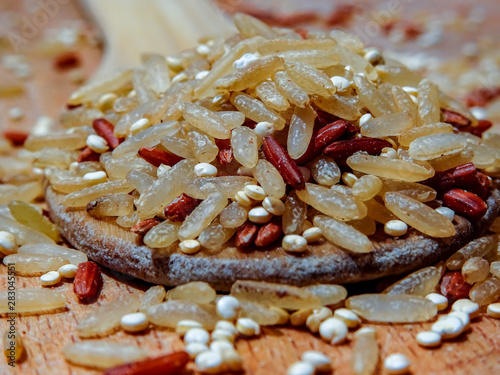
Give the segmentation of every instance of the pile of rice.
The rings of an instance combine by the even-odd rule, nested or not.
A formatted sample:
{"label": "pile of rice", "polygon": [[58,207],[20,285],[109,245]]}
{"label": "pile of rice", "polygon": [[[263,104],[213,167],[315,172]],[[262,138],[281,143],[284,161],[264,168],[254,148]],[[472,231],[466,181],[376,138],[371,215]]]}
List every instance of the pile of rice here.
{"label": "pile of rice", "polygon": [[[252,232],[250,243],[237,238],[244,246],[254,245],[255,237],[273,232],[272,243],[264,242],[264,246],[282,244],[289,251],[303,251],[307,242],[328,241],[353,252],[367,252],[372,249],[370,236],[383,227],[389,235],[402,236],[409,226],[431,237],[450,237],[456,233],[452,222],[454,213],[475,219],[485,213],[484,198],[488,195],[492,176],[498,175],[500,135],[486,131],[492,123],[476,119],[467,108],[439,91],[436,85],[374,49],[366,48],[358,38],[337,30],[328,33],[304,32],[270,27],[250,16],[239,14],[234,17],[239,33],[224,40],[207,39],[195,49],[166,57],[152,54],[143,57],[143,65],[81,88],[70,97],[67,110],[59,119],[64,130],[29,137],[25,144],[24,158],[43,170],[54,191],[64,194],[63,205],[85,209],[94,217],[115,217],[118,225],[144,235],[144,243],[153,248],[165,247],[194,240],[207,248],[218,248],[237,237]],[[444,176],[452,175],[458,167],[468,171],[469,181],[443,184]],[[469,211],[460,208],[456,201],[463,200],[463,191],[472,202]],[[16,187],[11,193],[14,199],[21,195]],[[443,203],[454,211],[440,209]],[[303,234],[312,227],[314,235]]]}

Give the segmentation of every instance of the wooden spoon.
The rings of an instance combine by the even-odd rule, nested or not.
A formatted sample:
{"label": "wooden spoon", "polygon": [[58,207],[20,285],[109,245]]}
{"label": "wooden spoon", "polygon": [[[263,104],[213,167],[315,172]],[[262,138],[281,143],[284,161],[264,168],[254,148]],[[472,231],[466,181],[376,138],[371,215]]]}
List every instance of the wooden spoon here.
{"label": "wooden spoon", "polygon": [[[61,205],[62,196],[48,187],[45,191],[51,217],[60,228],[66,239],[75,247],[87,253],[90,258],[107,267],[153,283],[175,285],[197,280],[209,282],[221,290],[228,290],[235,279],[253,279],[301,285],[316,283],[349,283],[407,272],[433,263],[448,256],[469,241],[483,234],[497,215],[500,208],[500,192],[494,189],[487,200],[488,210],[485,217],[473,222],[456,215],[455,224],[458,233],[451,238],[438,239],[425,236],[413,229],[401,238],[388,238],[382,231],[374,235],[374,251],[367,254],[359,254],[345,251],[325,241],[309,247],[307,252],[299,256],[289,255],[279,246],[242,252],[231,242],[218,251],[204,249],[196,255],[184,255],[175,244],[168,248],[154,250],[143,245],[141,237],[116,225],[112,219],[98,220],[89,216],[84,209],[69,209]],[[149,0],[86,0],[88,8],[94,15],[104,32],[107,48],[104,59],[97,76],[102,77],[117,69],[137,64],[141,52],[174,53],[181,49],[195,46],[201,36],[221,33],[232,29],[227,20],[206,0],[173,1]]]}
{"label": "wooden spoon", "polygon": [[103,59],[93,78],[97,80],[108,76],[112,73],[122,69],[139,65],[142,53],[158,53],[164,55],[171,55],[196,46],[199,40],[208,36],[222,36],[231,34],[236,30],[233,24],[227,16],[209,0],[83,0],[82,5],[89,15],[95,20],[103,35],[105,43],[105,47]]}
{"label": "wooden spoon", "polygon": [[442,239],[428,237],[413,229],[404,236],[397,238],[388,238],[381,230],[372,237],[375,249],[371,252],[363,254],[346,251],[325,241],[312,245],[301,257],[288,254],[279,246],[242,252],[231,241],[223,248],[216,251],[205,249],[194,255],[183,254],[176,244],[164,249],[151,249],[143,244],[141,237],[115,224],[112,219],[99,220],[89,216],[84,209],[68,209],[60,204],[65,195],[58,194],[48,187],[46,191],[46,198],[49,205],[51,218],[59,227],[65,238],[74,246],[102,265],[152,283],[168,285],[177,285],[193,281],[206,281],[220,290],[228,290],[236,279],[251,279],[300,285],[319,283],[350,283],[403,273],[432,264],[449,256],[460,247],[483,234],[489,227],[500,210],[500,192],[495,188],[487,200],[488,210],[484,217],[474,222],[456,215],[454,221],[457,232],[455,236]]}

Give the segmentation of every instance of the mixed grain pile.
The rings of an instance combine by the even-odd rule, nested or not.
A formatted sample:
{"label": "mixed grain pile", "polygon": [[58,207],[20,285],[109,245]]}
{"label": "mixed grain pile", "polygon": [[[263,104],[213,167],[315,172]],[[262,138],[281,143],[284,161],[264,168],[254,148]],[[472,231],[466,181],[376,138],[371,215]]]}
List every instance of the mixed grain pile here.
{"label": "mixed grain pile", "polygon": [[67,130],[27,138],[25,146],[56,192],[67,194],[62,203],[68,207],[85,208],[94,217],[116,217],[116,224],[144,235],[144,243],[153,248],[166,247],[180,241],[180,248],[190,255],[202,247],[218,248],[234,237],[239,247],[279,244],[291,252],[305,251],[308,242],[327,240],[353,252],[369,252],[372,248],[370,237],[379,222],[390,236],[405,235],[408,225],[431,237],[449,237],[456,234],[449,209],[433,210],[427,203],[439,197],[445,206],[465,217],[477,219],[486,213],[485,199],[491,187],[490,175],[497,173],[499,136],[491,132],[481,136],[492,124],[476,118],[464,107],[439,91],[437,86],[394,61],[384,59],[379,51],[365,48],[357,38],[341,32],[299,34],[293,31],[273,28],[241,14],[235,18],[240,33],[226,40],[211,40],[177,56],[145,55],[143,67],[121,72],[108,81],[85,86],[70,96],[69,103],[73,108],[62,115],[61,124]]}
{"label": "mixed grain pile", "polygon": [[[328,34],[272,28],[253,18],[241,14],[234,17],[239,34],[225,40],[206,40],[195,49],[174,56],[147,55],[141,67],[121,72],[109,80],[84,86],[69,98],[69,108],[61,117],[62,131],[29,135],[18,158],[12,160],[1,188],[1,201],[10,204],[0,212],[0,240],[5,264],[15,263],[18,275],[41,275],[44,287],[57,284],[62,277],[75,278],[75,293],[83,300],[94,298],[102,283],[99,268],[78,251],[55,245],[60,239],[58,229],[29,202],[41,195],[43,174],[67,207],[84,208],[92,217],[116,217],[116,224],[143,236],[144,243],[154,249],[177,245],[186,255],[221,247],[231,240],[238,248],[281,246],[291,254],[305,251],[309,243],[328,241],[350,252],[371,252],[370,236],[383,227],[387,236],[404,236],[409,227],[431,237],[446,238],[457,234],[453,222],[455,213],[474,221],[485,215],[493,178],[499,173],[500,135],[488,132],[491,122],[476,119],[465,107],[440,92],[436,85],[372,49],[368,49],[355,37],[336,30]],[[248,337],[260,334],[260,325],[290,324],[307,327],[332,344],[341,344],[362,319],[385,322],[417,322],[430,320],[452,300],[462,301],[429,332],[422,332],[416,341],[429,348],[466,330],[470,318],[481,306],[495,302],[500,296],[498,235],[492,234],[468,243],[445,263],[421,269],[386,289],[384,294],[354,296],[345,301],[346,308],[336,308],[348,297],[345,288],[335,285],[315,285],[303,288],[252,281],[236,281],[229,296],[218,295],[207,283],[195,282],[174,288],[166,294],[163,287],[152,287],[141,300],[136,296],[106,304],[79,322],[78,333],[81,337],[106,336],[120,326],[127,331],[142,331],[151,323],[185,332],[186,349],[202,371],[215,372],[241,368],[241,360],[231,343],[237,335]],[[142,349],[86,340],[69,346],[64,354],[73,363],[106,367],[147,357]],[[17,295],[17,312],[41,312],[65,307],[64,297],[50,290],[20,290]],[[366,329],[355,334],[357,350],[353,358],[353,372],[361,374],[372,374],[379,356],[374,330]],[[290,367],[289,374],[310,373],[330,365],[319,353],[304,353],[303,361]],[[385,362],[388,369],[401,366],[405,358],[391,357]],[[7,292],[1,295],[0,314],[8,311]],[[169,362],[184,366],[189,358],[180,354]],[[490,315],[498,317],[498,305],[491,305]],[[448,267],[442,282],[440,295],[434,293]]]}

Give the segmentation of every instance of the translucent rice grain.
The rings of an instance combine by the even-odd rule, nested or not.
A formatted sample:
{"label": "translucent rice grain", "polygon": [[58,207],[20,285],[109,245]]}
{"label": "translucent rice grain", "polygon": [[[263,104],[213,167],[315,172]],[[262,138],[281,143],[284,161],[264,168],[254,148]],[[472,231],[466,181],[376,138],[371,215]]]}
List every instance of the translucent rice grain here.
{"label": "translucent rice grain", "polygon": [[134,210],[134,199],[131,195],[124,193],[119,193],[115,194],[109,194],[95,200],[91,202],[86,206],[86,210],[89,215],[94,217],[101,218],[101,217],[124,216],[131,214]]}
{"label": "translucent rice grain", "polygon": [[70,263],[67,259],[60,256],[23,253],[22,253],[14,254],[4,257],[3,262],[6,265],[14,265],[16,274],[22,276],[39,276],[47,272],[57,270],[62,266]]}
{"label": "translucent rice grain", "polygon": [[25,184],[20,185],[8,184],[0,184],[0,204],[6,204],[13,200],[21,200],[31,202],[36,199],[43,195],[43,191],[41,183],[37,181],[33,181]]}
{"label": "translucent rice grain", "polygon": [[285,124],[285,120],[279,115],[265,106],[262,102],[248,95],[240,93],[234,93],[231,97],[231,103],[241,112],[248,118],[256,122],[268,122],[274,125],[275,130],[280,130],[284,128]]}
{"label": "translucent rice grain", "polygon": [[136,202],[136,207],[140,219],[147,219],[155,216],[158,211],[162,210],[173,200],[182,193],[182,188],[179,182],[183,179],[194,175],[194,167],[197,163],[193,160],[185,159],[176,164],[164,174],[160,175],[153,185],[151,185],[149,189],[144,192]]}
{"label": "translucent rice grain", "polygon": [[84,126],[92,123],[93,120],[104,117],[104,114],[100,110],[92,108],[87,108],[82,106],[62,113],[59,119],[60,124],[64,128],[71,128],[75,127]]}
{"label": "translucent rice grain", "polygon": [[500,147],[500,134],[499,134],[495,132],[487,132],[483,134],[482,139],[483,144],[495,149],[499,149]]}
{"label": "translucent rice grain", "polygon": [[284,71],[280,71],[275,74],[274,78],[278,91],[291,103],[299,107],[305,108],[310,101],[310,99],[306,91],[305,91],[293,81],[289,75]]}
{"label": "translucent rice grain", "polygon": [[317,284],[308,286],[301,288],[303,289],[319,298],[322,305],[325,306],[330,305],[334,305],[344,300],[347,296],[347,291],[344,287],[340,285],[330,284]]}
{"label": "translucent rice grain", "polygon": [[278,35],[274,29],[270,27],[265,23],[253,17],[243,13],[237,13],[234,17],[234,21],[235,25],[240,33],[243,37],[248,38],[259,36],[265,37],[267,39],[272,39],[277,37]]}
{"label": "translucent rice grain", "polygon": [[96,308],[95,308],[86,315],[79,319],[77,327],[77,332],[79,336],[83,338],[94,337],[103,337],[109,335],[119,328],[121,317],[127,314],[137,312],[140,304],[140,298],[135,293],[127,296],[112,300]]}
{"label": "translucent rice grain", "polygon": [[[132,188],[136,190],[141,194],[149,188],[155,182],[154,178],[147,174],[139,171],[133,170],[126,177],[127,182],[129,183]],[[124,216],[128,214],[122,215],[115,215],[118,216]]]}
{"label": "translucent rice grain", "polygon": [[324,73],[313,67],[299,62],[287,62],[285,65],[285,69],[288,74],[294,81],[296,83],[310,95],[317,95],[327,97],[335,93],[336,89],[329,77]]}
{"label": "translucent rice grain", "polygon": [[418,296],[378,294],[365,294],[348,298],[346,302],[346,307],[352,310],[357,314],[369,321],[381,322],[402,323],[425,322],[435,317],[437,313],[437,307],[433,302],[423,297]]}
{"label": "translucent rice grain", "polygon": [[413,122],[411,116],[406,113],[396,113],[374,118],[373,118],[362,125],[360,131],[363,136],[379,138],[390,136],[396,136],[413,126]]}
{"label": "translucent rice grain", "polygon": [[291,310],[297,310],[303,308],[317,308],[321,306],[321,302],[318,297],[305,289],[290,285],[248,280],[238,280],[231,286],[231,295],[240,300],[246,300]]}
{"label": "translucent rice grain", "polygon": [[188,140],[182,139],[178,137],[172,136],[162,137],[161,144],[164,149],[178,156],[189,159],[194,159],[194,155],[192,145]]}
{"label": "translucent rice grain", "polygon": [[495,276],[492,276],[488,278],[475,284],[471,290],[469,295],[472,301],[477,303],[482,306],[498,301],[500,297],[500,279]]}
{"label": "translucent rice grain", "polygon": [[161,285],[155,285],[157,286],[150,287],[141,298],[139,309],[140,312],[147,313],[147,311],[150,307],[155,306],[160,304],[164,301],[166,294],[165,287]]}
{"label": "translucent rice grain", "polygon": [[498,246],[498,235],[489,235],[474,240],[468,243],[468,244],[461,248],[450,257],[446,260],[446,266],[451,270],[460,270],[466,261],[474,257],[483,257],[491,251]]}
{"label": "translucent rice grain", "polygon": [[152,248],[160,248],[167,247],[171,245],[178,240],[178,231],[181,223],[176,223],[166,220],[155,226],[146,233],[143,240],[146,245]]}
{"label": "translucent rice grain", "polygon": [[40,135],[30,135],[24,144],[24,148],[29,151],[39,151],[45,148],[57,148],[67,150],[77,150],[82,148],[86,146],[86,137],[82,137],[82,134],[78,132],[68,133],[59,132],[55,133]]}
{"label": "translucent rice grain", "polygon": [[437,192],[433,189],[425,185],[412,182],[394,180],[390,179],[382,179],[383,183],[382,189],[379,191],[380,195],[383,195],[387,192],[398,192],[408,196],[421,202],[428,202],[433,200],[437,197]]}
{"label": "translucent rice grain", "polygon": [[257,166],[253,170],[253,174],[255,178],[259,183],[264,190],[266,194],[277,199],[281,199],[284,195],[286,191],[286,185],[281,175],[275,167],[269,162],[263,159],[259,159]]}
{"label": "translucent rice grain", "polygon": [[0,231],[5,231],[10,233],[16,238],[16,242],[20,245],[29,244],[54,244],[53,240],[47,236],[26,226],[21,224],[15,220],[5,216],[0,215]]}
{"label": "translucent rice grain", "polygon": [[159,326],[172,328],[176,328],[178,322],[182,320],[193,320],[198,322],[206,329],[213,329],[219,318],[215,310],[215,305],[202,305],[187,301],[171,300],[152,307],[148,309],[147,314],[148,320],[152,323]]}
{"label": "translucent rice grain", "polygon": [[358,253],[366,253],[371,251],[373,247],[371,242],[368,237],[351,226],[336,220],[327,216],[319,215],[316,215],[313,220],[314,225],[319,227],[322,230],[323,234],[329,241],[346,249]]}
{"label": "translucent rice grain", "polygon": [[388,178],[405,181],[416,182],[426,180],[434,175],[434,171],[418,164],[406,160],[389,158],[381,156],[374,156],[363,154],[356,154],[347,158],[347,163],[352,169],[363,173],[370,174],[380,177]]}
{"label": "translucent rice grain", "polygon": [[79,154],[78,151],[63,150],[54,148],[47,148],[36,152],[34,154],[33,166],[39,168],[44,168],[48,166],[54,166],[62,168],[67,168],[72,162],[76,161]]}
{"label": "translucent rice grain", "polygon": [[130,193],[133,189],[126,180],[116,180],[114,181],[108,182],[86,188],[69,194],[63,199],[62,204],[67,207],[84,207],[90,202],[108,194],[119,193]]}
{"label": "translucent rice grain", "polygon": [[500,263],[499,261],[495,261],[490,264],[490,273],[494,276],[498,278],[500,278]]}
{"label": "translucent rice grain", "polygon": [[235,159],[243,166],[248,168],[252,168],[256,166],[259,158],[258,151],[258,140],[257,135],[254,131],[247,127],[242,126],[233,130],[231,134],[231,144],[234,156]]}
{"label": "translucent rice grain", "polygon": [[303,201],[324,214],[343,221],[360,219],[366,216],[367,212],[366,206],[360,201],[355,198],[321,186],[309,183],[306,183],[305,189],[297,192],[297,196]]}
{"label": "translucent rice grain", "polygon": [[380,94],[372,83],[367,80],[367,78],[359,75],[355,75],[353,81],[356,87],[359,99],[369,110],[373,116],[377,117],[382,116],[391,112],[391,107],[387,99]]}
{"label": "translucent rice grain", "polygon": [[185,220],[181,226],[178,233],[180,240],[195,239],[226,206],[228,202],[226,197],[225,197],[220,193],[216,192],[211,194],[202,202],[195,209]]}
{"label": "translucent rice grain", "polygon": [[215,143],[214,138],[201,132],[194,130],[188,132],[188,137],[192,145],[193,149],[194,156],[198,162],[203,163],[211,163],[217,157],[219,150]]}
{"label": "translucent rice grain", "polygon": [[397,110],[402,113],[407,113],[411,118],[415,126],[419,125],[420,118],[418,112],[418,107],[409,94],[402,89],[401,87],[397,86],[391,86],[391,93]]}
{"label": "translucent rice grain", "polygon": [[206,304],[210,303],[214,301],[216,297],[216,293],[214,289],[208,284],[204,282],[195,281],[175,287],[167,292],[166,299],[169,301],[174,300],[178,300],[191,302],[201,304]]}
{"label": "translucent rice grain", "polygon": [[115,73],[110,77],[105,80],[102,80],[91,83],[81,87],[71,95],[68,101],[69,104],[76,105],[86,102],[90,101],[95,98],[100,96],[105,93],[114,91],[120,88],[129,82],[132,78],[132,70],[125,70],[120,72]]}
{"label": "translucent rice grain", "polygon": [[283,69],[283,58],[276,56],[271,56],[253,61],[243,68],[237,69],[236,73],[222,78],[215,82],[215,89],[222,91],[243,91],[251,87],[253,87],[271,77],[279,70]]}
{"label": "translucent rice grain", "polygon": [[423,79],[418,86],[418,101],[419,113],[422,125],[432,124],[436,123],[440,121],[441,114],[440,109],[438,88],[436,84],[427,79]]}
{"label": "translucent rice grain", "polygon": [[412,158],[418,160],[427,160],[455,153],[464,149],[467,144],[467,139],[461,135],[450,133],[445,133],[443,134],[436,134],[422,137],[415,140],[409,145],[409,153]]}
{"label": "translucent rice grain", "polygon": [[453,236],[456,232],[455,228],[451,221],[428,206],[416,200],[398,192],[389,192],[384,195],[384,200],[387,208],[401,220],[423,233],[433,237],[443,238]]}
{"label": "translucent rice grain", "polygon": [[[126,97],[121,97],[117,98],[113,104],[113,110],[117,113],[126,113],[130,112],[137,107],[138,103],[136,97],[132,97],[124,96]],[[103,117],[101,116],[103,115],[96,117],[97,118]]]}
{"label": "translucent rice grain", "polygon": [[429,267],[423,268],[414,272],[400,280],[390,286],[383,291],[384,294],[400,294],[421,296],[424,297],[434,291],[441,278],[441,273],[439,269],[433,266]]}
{"label": "translucent rice grain", "polygon": [[5,156],[0,158],[0,178],[3,178],[7,176],[12,176],[16,174],[27,174],[31,173],[33,168],[31,154],[28,160],[20,160],[19,157],[11,157]]}
{"label": "translucent rice grain", "polygon": [[132,77],[132,83],[136,98],[140,104],[149,103],[157,99],[156,95],[151,89],[147,83],[148,83],[149,78],[143,66],[139,66],[134,69]]}
{"label": "translucent rice grain", "polygon": [[66,298],[61,294],[49,289],[24,289],[22,288],[17,290],[16,289],[14,310],[11,309],[9,303],[9,292],[5,291],[0,291],[0,314],[11,313],[15,312],[20,313],[42,313],[60,309],[66,306]]}
{"label": "translucent rice grain", "polygon": [[238,317],[241,318],[249,318],[253,320],[258,324],[262,326],[272,326],[276,325],[283,324],[283,314],[287,314],[283,309],[267,305],[262,304],[254,301],[240,300],[240,309]]}
{"label": "translucent rice grain", "polygon": [[354,196],[362,201],[366,201],[371,199],[379,193],[383,186],[382,180],[375,176],[371,175],[364,175],[357,179],[352,187],[352,192],[353,196]]}
{"label": "translucent rice grain", "polygon": [[310,164],[310,168],[311,174],[313,178],[318,184],[323,185],[329,187],[339,182],[341,175],[341,171],[333,159],[325,156],[320,156],[322,157],[317,158]]}
{"label": "translucent rice grain", "polygon": [[18,250],[18,254],[37,254],[49,256],[54,256],[61,257],[67,259],[70,264],[77,265],[81,263],[86,262],[88,259],[86,254],[80,251],[68,248],[69,247],[60,246],[53,244],[29,244],[21,246]]}
{"label": "translucent rice grain", "polygon": [[102,183],[105,181],[105,177],[102,179],[86,179],[82,177],[69,177],[69,178],[54,180],[51,181],[52,188],[58,192],[67,194],[77,192],[83,189],[87,189]]}
{"label": "translucent rice grain", "polygon": [[152,147],[160,143],[160,139],[166,136],[171,136],[177,133],[181,127],[178,121],[169,121],[164,123],[158,124],[142,131],[129,138],[113,150],[112,155],[114,159],[118,159],[136,154],[139,149],[143,147]]}
{"label": "translucent rice grain", "polygon": [[198,240],[203,247],[209,249],[218,249],[226,243],[235,233],[237,229],[233,227],[234,228],[228,228],[224,226],[215,220],[215,221],[202,231],[198,237]]}
{"label": "translucent rice grain", "polygon": [[360,118],[361,114],[360,110],[362,107],[357,97],[353,96],[348,96],[334,95],[327,98],[319,97],[314,99],[314,104],[326,112],[349,121],[354,121]]}
{"label": "translucent rice grain", "polygon": [[312,107],[308,106],[304,108],[295,107],[290,124],[287,141],[287,151],[292,159],[297,159],[305,153],[311,140],[317,115],[316,111]]}
{"label": "translucent rice grain", "polygon": [[256,86],[256,94],[266,106],[278,112],[285,111],[290,105],[286,99],[278,90],[275,83],[272,81],[265,81]]}
{"label": "translucent rice grain", "polygon": [[336,43],[330,39],[307,39],[297,40],[282,38],[277,39],[273,39],[263,40],[258,46],[257,50],[260,54],[264,55],[280,53],[287,51],[316,50],[329,50],[335,47]]}
{"label": "translucent rice grain", "polygon": [[395,104],[393,95],[392,94],[392,86],[388,84],[379,84],[377,90],[387,102],[389,105],[392,113],[397,113],[398,111]]}
{"label": "translucent rice grain", "polygon": [[233,198],[236,193],[244,188],[245,184],[255,184],[255,179],[245,176],[223,176],[219,177],[195,177],[185,178],[182,182],[181,188],[183,192],[192,197],[198,199],[206,199],[209,195],[217,192],[221,194],[226,198]]}
{"label": "translucent rice grain", "polygon": [[140,220],[137,214],[137,211],[135,211],[131,214],[126,216],[118,217],[116,220],[117,225],[121,227],[129,229],[136,225]]}
{"label": "translucent rice grain", "polygon": [[240,126],[244,123],[245,119],[245,115],[243,113],[236,111],[217,111],[219,112],[214,112],[215,115],[219,117],[223,120],[223,122],[227,128],[232,129],[236,128]]}
{"label": "translucent rice grain", "polygon": [[72,343],[66,346],[63,350],[63,354],[66,360],[77,365],[90,367],[104,369],[132,362],[143,360],[147,357],[147,353],[142,349],[136,346],[132,345],[118,343],[108,342],[100,340],[86,340],[81,342]]}
{"label": "translucent rice grain", "polygon": [[396,216],[389,211],[385,206],[374,199],[370,199],[372,200],[364,201],[368,211],[367,216],[380,223],[384,224],[392,220],[397,220]]}
{"label": "translucent rice grain", "polygon": [[465,262],[462,268],[462,275],[464,279],[467,283],[472,285],[477,282],[484,280],[489,275],[490,271],[490,266],[489,261],[485,259],[480,257],[473,257]]}
{"label": "translucent rice grain", "polygon": [[419,138],[436,134],[453,133],[453,126],[449,124],[445,123],[438,122],[433,124],[425,125],[417,127],[404,131],[399,134],[398,141],[400,145],[406,147]]}
{"label": "translucent rice grain", "polygon": [[111,152],[106,153],[100,155],[100,160],[110,180],[125,179],[128,174],[132,171],[136,171],[145,173],[151,176],[156,176],[156,167],[141,158],[136,156],[126,157],[118,159],[114,159]]}
{"label": "translucent rice grain", "polygon": [[457,153],[451,154],[441,157],[434,159],[428,161],[436,172],[440,171],[444,171],[461,165],[466,164],[472,161],[474,157],[474,152],[470,150],[464,150]]}
{"label": "translucent rice grain", "polygon": [[59,168],[53,167],[49,167],[45,169],[45,175],[51,184],[67,179],[71,179],[80,175],[76,172],[76,170],[66,170]]}
{"label": "translucent rice grain", "polygon": [[494,149],[488,146],[484,145],[479,145],[468,143],[466,149],[473,152],[474,154],[472,161],[477,168],[483,169],[494,166],[495,162],[499,157],[499,153]]}
{"label": "translucent rice grain", "polygon": [[282,217],[282,221],[283,231],[286,235],[291,234],[301,234],[303,230],[303,226],[306,219],[308,205],[301,200],[297,195],[296,191],[291,191],[288,195],[285,201],[285,211]]}
{"label": "translucent rice grain", "polygon": [[146,112],[151,108],[152,104],[150,103],[145,103],[135,108],[129,112],[124,114],[116,124],[114,128],[114,132],[115,136],[120,137],[124,137],[128,135],[131,126],[138,120],[145,117]]}
{"label": "translucent rice grain", "polygon": [[375,68],[378,74],[382,81],[382,82],[391,84],[395,86],[399,86],[404,87],[404,86],[417,87],[422,79],[422,77],[405,66],[400,65],[396,66],[388,65],[379,65]]}
{"label": "translucent rice grain", "polygon": [[170,79],[169,68],[165,59],[165,57],[157,54],[149,54],[146,59],[144,63],[145,72],[147,79],[146,83],[151,90],[158,96],[166,91],[170,86]]}
{"label": "translucent rice grain", "polygon": [[318,69],[323,69],[331,66],[336,65],[340,62],[340,58],[339,54],[331,50],[318,50],[291,50],[278,53],[278,55],[284,58],[286,62],[296,62],[300,63],[307,64]]}
{"label": "translucent rice grain", "polygon": [[181,111],[183,102],[190,101],[192,100],[193,92],[192,86],[186,83],[175,83],[170,89],[165,92],[164,97],[152,102],[142,117],[149,119],[151,124],[156,124],[163,122],[175,120],[179,120],[182,115]]}
{"label": "translucent rice grain", "polygon": [[82,162],[80,163],[74,164],[70,166],[70,171],[74,173],[79,176],[84,176],[85,174],[104,170],[99,162]]}
{"label": "translucent rice grain", "polygon": [[194,99],[200,99],[211,95],[215,95],[215,90],[212,85],[221,77],[232,72],[232,63],[247,53],[254,52],[257,48],[264,40],[264,38],[257,36],[240,42],[226,53],[219,60],[215,61],[208,75],[202,79],[194,91]]}
{"label": "translucent rice grain", "polygon": [[345,66],[349,65],[354,73],[366,73],[371,79],[373,67],[368,60],[363,57],[365,48],[361,40],[356,36],[340,30],[330,30],[330,35],[338,44],[333,49],[340,55],[341,59],[340,63]]}
{"label": "translucent rice grain", "polygon": [[354,343],[351,360],[351,366],[352,372],[356,375],[374,375],[379,359],[379,349],[375,331],[371,332],[365,332],[359,331],[354,336]]}
{"label": "translucent rice grain", "polygon": [[226,207],[220,214],[219,220],[221,225],[227,228],[237,228],[244,224],[247,219],[248,214],[248,210],[237,202],[233,202]]}

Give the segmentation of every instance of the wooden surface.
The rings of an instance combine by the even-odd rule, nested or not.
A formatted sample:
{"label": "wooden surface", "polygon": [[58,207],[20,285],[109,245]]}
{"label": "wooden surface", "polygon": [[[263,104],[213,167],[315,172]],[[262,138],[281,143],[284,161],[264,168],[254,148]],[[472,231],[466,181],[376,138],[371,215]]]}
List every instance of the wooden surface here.
{"label": "wooden surface", "polygon": [[[382,359],[390,353],[399,352],[406,354],[411,359],[413,374],[441,374],[445,375],[460,374],[498,374],[500,370],[500,321],[485,316],[473,322],[470,332],[433,350],[424,349],[417,346],[414,337],[416,333],[429,327],[431,323],[407,325],[386,325],[364,324],[375,328],[378,333]],[[0,359],[0,374],[56,374],[75,374],[88,375],[100,372],[67,365],[61,354],[61,350],[66,344],[79,340],[75,333],[76,324],[81,317],[101,304],[136,290],[140,293],[148,286],[111,272],[107,272],[104,286],[97,304],[81,305],[74,296],[71,283],[62,283],[54,288],[67,296],[68,308],[65,312],[50,315],[17,317],[17,330],[23,334],[27,353],[25,360],[14,369],[7,366],[4,359]],[[335,374],[342,375],[352,374],[348,367],[352,346],[351,342],[338,346],[332,347],[304,330],[285,328],[264,329],[264,335],[258,339],[237,341],[236,346],[243,358],[246,374],[284,374],[288,365],[297,360],[303,351],[311,349],[320,350],[332,358]],[[53,69],[52,59],[29,53],[29,59],[34,72],[33,78],[26,82],[26,95],[0,101],[0,125],[2,129],[22,127],[29,128],[40,115],[56,115],[64,105],[65,99],[75,87],[69,80],[68,73],[58,73]],[[167,330],[154,329],[143,334],[132,335],[119,332],[104,340],[136,344],[148,350],[151,355],[158,355],[182,348],[183,344],[175,334]],[[83,69],[89,73],[99,64],[99,49],[86,46],[80,52]],[[62,7],[59,13],[49,21],[51,26],[61,25],[66,19],[80,19],[80,15],[71,3]],[[20,122],[9,122],[6,117],[6,110],[15,105],[23,106],[27,116]],[[37,278],[17,277],[17,288],[40,287]],[[4,289],[6,285],[6,267],[0,267],[0,288]],[[7,325],[6,319],[0,319],[0,332],[6,331]],[[378,374],[384,373],[379,363]],[[34,46],[35,41],[30,41],[28,46]],[[10,6],[17,6],[17,2],[11,2]],[[1,80],[6,72],[1,71]]]}

